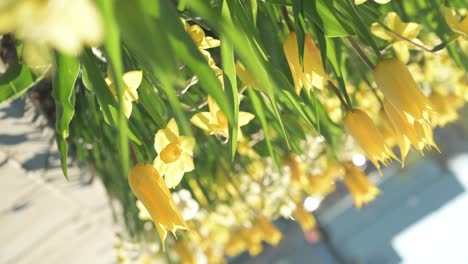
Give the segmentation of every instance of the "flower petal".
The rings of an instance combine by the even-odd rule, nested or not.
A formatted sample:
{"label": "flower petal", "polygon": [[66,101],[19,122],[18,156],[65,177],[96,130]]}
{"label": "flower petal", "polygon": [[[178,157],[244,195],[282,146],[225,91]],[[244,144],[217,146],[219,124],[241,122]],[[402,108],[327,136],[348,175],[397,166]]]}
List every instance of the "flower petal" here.
{"label": "flower petal", "polygon": [[137,100],[138,98],[138,94],[136,90],[137,90],[140,85],[142,81],[143,72],[141,71],[130,71],[124,74],[123,74],[122,78],[124,82],[127,87],[126,91],[132,100],[133,101]]}
{"label": "flower petal", "polygon": [[213,118],[213,117],[210,112],[202,112],[195,114],[190,120],[192,124],[205,131],[205,132],[209,132],[210,130],[210,123]]}
{"label": "flower petal", "polygon": [[247,112],[239,112],[239,117],[238,124],[239,122],[239,127],[248,124],[251,120],[255,118],[255,115],[252,114]]}
{"label": "flower petal", "polygon": [[194,170],[194,165],[193,158],[189,155],[185,153],[182,153],[179,159],[180,165],[181,170],[185,172],[189,172]]}
{"label": "flower petal", "polygon": [[407,45],[408,44],[402,41],[398,41],[393,44],[393,48],[398,58],[405,64],[407,64],[409,60],[410,56],[409,50]]}
{"label": "flower petal", "polygon": [[128,100],[125,100],[124,98],[123,103],[123,110],[124,114],[127,118],[128,119],[129,119],[132,112],[132,101]]}
{"label": "flower petal", "polygon": [[174,118],[171,118],[167,125],[166,129],[167,129],[171,132],[172,132],[175,137],[179,137],[179,130],[176,122]]}
{"label": "flower petal", "polygon": [[157,171],[160,175],[161,176],[163,176],[165,173],[167,169],[167,164],[163,162],[160,158],[160,156],[157,156],[153,162],[153,166]]}
{"label": "flower petal", "polygon": [[393,36],[392,36],[388,33],[386,29],[385,29],[377,23],[373,23],[371,26],[371,32],[375,35],[380,38],[388,41],[392,41],[393,40]]}
{"label": "flower petal", "polygon": [[166,170],[164,178],[167,186],[169,188],[173,188],[177,186],[180,182],[184,174],[184,171],[180,168],[180,164],[179,160],[168,165],[167,169]]}
{"label": "flower petal", "polygon": [[179,143],[181,150],[185,153],[190,154],[188,155],[192,154],[195,143],[195,139],[191,137],[184,136],[180,136],[179,139]]}

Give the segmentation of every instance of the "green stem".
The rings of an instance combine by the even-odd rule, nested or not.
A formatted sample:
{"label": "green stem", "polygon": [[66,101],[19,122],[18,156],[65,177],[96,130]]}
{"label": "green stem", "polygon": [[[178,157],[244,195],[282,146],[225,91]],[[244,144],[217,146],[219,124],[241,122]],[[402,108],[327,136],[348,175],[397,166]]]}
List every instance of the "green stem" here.
{"label": "green stem", "polygon": [[336,95],[338,97],[342,104],[345,108],[348,111],[352,110],[349,104],[346,102],[336,86],[332,81],[328,80],[328,84],[332,90]]}
{"label": "green stem", "polygon": [[372,70],[376,67],[375,66],[358,44],[352,37],[348,36],[346,37],[350,43],[352,47],[368,67]]}

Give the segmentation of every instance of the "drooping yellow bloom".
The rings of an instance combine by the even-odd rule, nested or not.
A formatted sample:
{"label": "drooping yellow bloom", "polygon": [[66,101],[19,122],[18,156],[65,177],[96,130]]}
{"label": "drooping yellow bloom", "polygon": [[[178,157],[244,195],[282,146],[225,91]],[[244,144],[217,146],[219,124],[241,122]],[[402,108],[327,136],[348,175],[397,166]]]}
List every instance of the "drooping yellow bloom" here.
{"label": "drooping yellow bloom", "polygon": [[232,234],[231,232],[231,237],[228,242],[224,245],[224,250],[226,254],[227,255],[231,257],[237,256],[247,249],[247,244],[241,235],[237,232],[233,232]]}
{"label": "drooping yellow bloom", "polygon": [[261,230],[254,226],[250,228],[242,227],[239,231],[240,234],[246,242],[248,251],[250,256],[256,256],[260,254],[263,250],[262,242],[262,238],[263,236]]}
{"label": "drooping yellow bloom", "polygon": [[0,34],[7,33],[14,33],[20,38],[27,42],[39,44],[54,48],[63,53],[70,55],[76,55],[82,50],[83,46],[97,46],[103,41],[103,31],[101,19],[93,1],[85,0],[71,0],[67,1],[55,0],[8,0],[4,3],[0,4]]}
{"label": "drooping yellow bloom", "polygon": [[198,24],[190,25],[183,19],[181,19],[185,29],[189,34],[193,40],[196,46],[200,49],[208,49],[218,47],[220,46],[220,41],[209,36],[206,36],[204,31]]}
{"label": "drooping yellow bloom", "polygon": [[192,155],[195,142],[194,138],[185,136],[180,136],[177,124],[173,118],[169,122],[166,128],[158,130],[155,136],[155,141],[154,145],[155,149],[158,154],[153,163],[154,167],[160,172],[161,176],[164,176],[166,184],[169,188],[173,188],[178,185],[182,178],[184,173],[194,170],[194,167]]}
{"label": "drooping yellow bloom", "polygon": [[390,124],[394,132],[394,136],[400,149],[400,153],[402,161],[402,165],[403,165],[406,157],[412,145],[410,144],[418,142],[414,129],[410,122],[405,118],[399,114],[396,110],[385,98],[383,101],[383,112],[382,116],[387,117]]}
{"label": "drooping yellow bloom", "polygon": [[[132,102],[138,100],[138,95],[137,90],[140,85],[142,81],[143,73],[142,71],[130,71],[122,75],[122,78],[125,86],[124,89],[123,98],[124,104],[123,111],[126,117],[129,118],[132,112]],[[111,79],[107,77],[105,80],[111,92],[116,100],[118,100],[116,88],[114,84],[112,83]]]}
{"label": "drooping yellow bloom", "polygon": [[399,144],[402,157],[402,164],[404,164],[404,160],[408,152],[411,144],[412,145],[421,152],[425,147],[429,148],[433,147],[438,149],[434,141],[432,133],[432,129],[428,122],[424,119],[420,120],[411,121],[403,117],[387,100],[383,100],[383,106],[385,111],[392,123],[395,131],[397,142]]}
{"label": "drooping yellow bloom", "polygon": [[258,216],[255,220],[255,221],[254,225],[262,231],[263,235],[263,240],[264,240],[269,244],[273,246],[277,246],[281,240],[282,238],[282,234],[273,224],[263,217]]}
{"label": "drooping yellow bloom", "polygon": [[399,59],[393,58],[386,59],[382,59],[376,66],[374,70],[374,78],[377,85],[387,100],[401,113],[409,120],[415,120],[428,119],[432,109],[428,99],[422,92],[413,78],[407,67]]}
{"label": "drooping yellow bloom", "polygon": [[[386,26],[392,31],[399,35],[416,43],[421,44],[423,43],[416,37],[419,33],[421,28],[419,24],[412,22],[405,23],[401,21],[400,17],[394,12],[389,12],[385,19]],[[371,29],[372,33],[382,39],[389,41],[398,57],[402,61],[406,64],[409,60],[410,57],[409,48],[414,48],[414,46],[406,41],[394,35],[389,32],[376,22],[372,24]]]}
{"label": "drooping yellow bloom", "polygon": [[138,164],[131,169],[129,179],[129,184],[132,191],[147,209],[158,231],[163,247],[165,239],[166,239],[168,230],[174,234],[179,229],[187,229],[187,226],[176,206],[170,192],[159,173],[149,164]]}
{"label": "drooping yellow bloom", "polygon": [[236,72],[238,77],[241,81],[242,83],[242,87],[251,87],[257,90],[260,90],[260,86],[258,84],[256,79],[254,75],[252,75],[242,63],[238,60],[237,62],[236,60]]}
{"label": "drooping yellow bloom", "polygon": [[335,190],[335,179],[333,175],[332,168],[327,168],[326,170],[319,174],[315,174],[309,175],[308,180],[308,188],[304,188],[306,192],[310,195],[315,195],[323,197],[327,195]]}
{"label": "drooping yellow bloom", "polygon": [[[396,142],[396,134],[393,125],[390,120],[387,114],[383,108],[381,108],[378,114],[381,126],[380,126],[382,134],[385,140],[385,143],[390,147],[392,147]],[[408,152],[409,150],[410,146],[409,148],[408,146]],[[401,149],[400,147],[401,152],[403,152]],[[403,159],[404,161],[404,156]]]}
{"label": "drooping yellow bloom", "polygon": [[360,169],[358,169],[355,165],[348,161],[344,166],[346,171],[344,178],[344,182],[347,187],[351,193],[356,207],[359,208],[375,199],[375,198],[380,192],[380,190],[370,182]]}
{"label": "drooping yellow bloom", "polygon": [[391,158],[396,158],[390,148],[385,143],[385,139],[372,120],[366,113],[358,109],[354,109],[347,112],[344,121],[344,125],[349,134],[350,134],[366,154],[370,160],[380,172],[380,166],[379,162],[382,162],[386,166]]}
{"label": "drooping yellow bloom", "polygon": [[[382,4],[384,4],[388,3],[392,0],[373,0],[377,3]],[[355,0],[355,4],[358,5],[362,4],[368,1],[366,0]]]}
{"label": "drooping yellow bloom", "polygon": [[468,17],[466,16],[461,20],[460,21],[455,11],[445,6],[442,6],[441,10],[447,23],[449,26],[455,33],[460,35],[464,37],[468,37]]}
{"label": "drooping yellow bloom", "polygon": [[[214,100],[210,97],[208,97],[208,102],[209,112],[201,112],[194,115],[190,120],[192,124],[198,127],[203,130],[207,133],[211,135],[216,135],[221,136],[225,138],[229,138],[228,127],[228,121],[226,117]],[[251,113],[239,111],[238,126],[239,128],[249,123],[255,116]]]}
{"label": "drooping yellow bloom", "polygon": [[307,183],[306,171],[305,164],[298,156],[294,154],[291,154],[285,158],[283,162],[287,167],[289,167],[291,174],[291,185],[295,186],[299,186],[306,185]]}
{"label": "drooping yellow bloom", "polygon": [[297,37],[295,32],[291,32],[286,38],[283,45],[283,49],[291,71],[295,87],[296,94],[299,94],[304,87],[309,94],[312,88],[322,89],[328,78],[328,76],[323,68],[322,59],[319,51],[311,37],[307,35],[305,37],[303,60],[303,67],[301,67],[297,42]]}
{"label": "drooping yellow bloom", "polygon": [[458,115],[457,110],[463,103],[459,98],[459,97],[453,94],[443,95],[436,91],[432,91],[431,96],[430,94],[429,99],[436,113],[431,118],[431,124],[434,126],[438,126],[442,127],[449,123],[453,122],[457,120],[459,116]]}
{"label": "drooping yellow bloom", "polygon": [[179,258],[181,264],[197,264],[197,261],[195,256],[188,246],[186,241],[184,240],[177,240],[173,246],[173,247]]}
{"label": "drooping yellow bloom", "polygon": [[307,232],[315,228],[317,223],[315,217],[310,213],[305,210],[302,205],[298,205],[293,213],[293,217],[299,224],[300,225],[303,232]]}

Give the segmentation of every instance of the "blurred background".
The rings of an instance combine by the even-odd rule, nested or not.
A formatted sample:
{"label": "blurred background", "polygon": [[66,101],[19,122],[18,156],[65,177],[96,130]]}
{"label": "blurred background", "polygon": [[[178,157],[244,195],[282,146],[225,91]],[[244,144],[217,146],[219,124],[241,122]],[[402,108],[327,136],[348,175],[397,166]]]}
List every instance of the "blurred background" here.
{"label": "blurred background", "polygon": [[[374,202],[360,209],[356,209],[345,187],[338,184],[335,192],[321,201],[313,198],[305,200],[305,208],[314,213],[318,223],[318,228],[306,234],[291,220],[281,220],[274,223],[285,234],[281,243],[276,249],[264,244],[265,249],[259,256],[252,258],[246,253],[228,260],[232,263],[275,263],[279,264],[302,263],[340,264],[345,263],[468,263],[468,225],[468,212],[468,195],[466,191],[468,184],[468,108],[463,108],[460,113],[461,120],[435,131],[436,141],[443,155],[435,151],[426,153],[424,157],[413,149],[403,169],[396,163],[384,169],[382,177],[368,167],[367,172],[373,182],[377,183],[382,192]],[[73,160],[69,161],[69,181],[64,180],[60,167],[60,160],[53,136],[53,131],[45,117],[47,110],[33,106],[38,98],[32,93],[28,97],[0,105],[0,193],[0,263],[116,263],[115,244],[115,233],[120,227],[114,224],[113,214],[104,188],[90,166],[83,165],[77,166]],[[358,155],[352,159],[356,165],[366,167],[365,158]]]}

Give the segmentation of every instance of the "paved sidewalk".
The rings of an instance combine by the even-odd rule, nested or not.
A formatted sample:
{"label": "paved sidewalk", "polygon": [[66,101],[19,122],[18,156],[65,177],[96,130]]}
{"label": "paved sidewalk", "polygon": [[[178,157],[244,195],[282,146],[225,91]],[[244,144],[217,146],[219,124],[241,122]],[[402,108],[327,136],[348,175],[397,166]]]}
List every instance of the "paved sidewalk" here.
{"label": "paved sidewalk", "polygon": [[0,104],[0,264],[43,263],[115,263],[113,247],[114,235],[111,214],[104,188],[97,177],[91,181],[92,176],[88,170],[69,165],[69,182],[65,180],[60,167],[59,155],[53,139],[53,130],[47,126],[45,121],[25,99],[19,99],[12,102]]}

